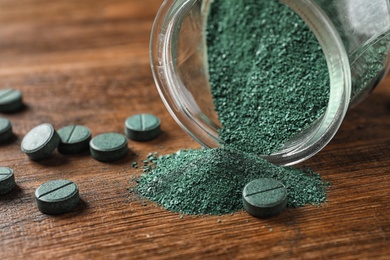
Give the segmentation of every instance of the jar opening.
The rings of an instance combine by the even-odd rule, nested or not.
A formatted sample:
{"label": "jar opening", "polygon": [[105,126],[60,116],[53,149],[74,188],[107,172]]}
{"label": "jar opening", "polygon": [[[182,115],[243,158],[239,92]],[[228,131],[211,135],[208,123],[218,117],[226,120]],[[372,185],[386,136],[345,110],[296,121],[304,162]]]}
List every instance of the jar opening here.
{"label": "jar opening", "polygon": [[[209,5],[211,1],[170,1],[166,0],[160,10],[153,28],[151,42],[151,61],[153,73],[161,96],[170,113],[184,130],[205,147],[217,147],[223,143],[218,134],[218,130],[221,126],[213,105],[213,98],[210,93],[208,67],[205,56],[207,48],[204,36],[205,23]],[[330,79],[330,96],[327,108],[323,116],[310,127],[284,144],[283,148],[277,152],[270,155],[259,155],[274,163],[282,165],[291,165],[302,161],[312,156],[322,149],[332,138],[338,129],[348,108],[351,91],[351,78],[348,57],[341,39],[330,19],[326,15],[318,6],[311,1],[299,0],[282,0],[304,20],[315,35],[323,50],[327,62]]]}

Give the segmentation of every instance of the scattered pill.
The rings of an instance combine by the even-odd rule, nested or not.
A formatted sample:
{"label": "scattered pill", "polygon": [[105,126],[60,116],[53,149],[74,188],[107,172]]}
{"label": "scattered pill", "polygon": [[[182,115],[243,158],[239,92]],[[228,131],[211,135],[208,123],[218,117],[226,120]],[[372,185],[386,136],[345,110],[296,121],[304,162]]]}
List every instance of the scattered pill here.
{"label": "scattered pill", "polygon": [[1,118],[0,116],[0,143],[8,141],[12,136],[13,135],[11,122],[7,119],[5,118]]}
{"label": "scattered pill", "polygon": [[261,218],[270,217],[278,214],[282,212],[285,208],[287,204],[287,192],[285,186],[280,182],[276,180],[267,178],[263,178],[261,179],[256,179],[250,182],[244,187],[243,192],[243,203],[244,207],[250,215]]}
{"label": "scattered pill", "polygon": [[7,167],[0,167],[0,194],[4,194],[9,192],[10,191],[14,188],[16,184],[15,183],[14,173],[12,169]]}
{"label": "scattered pill", "polygon": [[77,184],[71,181],[67,180],[53,180],[43,184],[37,188],[35,192],[35,196],[38,208],[42,213],[54,215],[55,214],[60,214],[68,212],[74,209],[77,205],[80,199],[79,192]]}
{"label": "scattered pill", "polygon": [[47,123],[45,123],[35,127],[26,134],[22,141],[21,146],[22,151],[28,155],[31,160],[38,160],[43,159],[49,157],[52,153],[57,147],[59,143],[60,139],[57,133],[52,125]]}
{"label": "scattered pill", "polygon": [[23,105],[22,100],[22,95],[20,91],[18,90],[12,89],[8,88],[10,89],[0,89],[0,112],[13,112],[18,110],[21,109],[22,105]]}
{"label": "scattered pill", "polygon": [[91,139],[91,133],[90,129],[84,126],[78,125],[69,125],[71,126],[66,126],[58,130],[58,134],[60,138],[60,141],[58,147],[58,151],[62,153],[69,154],[73,154],[82,152],[88,150],[89,146],[89,143]]}
{"label": "scattered pill", "polygon": [[115,161],[121,159],[127,155],[128,151],[128,144],[127,139],[124,135],[117,133],[106,133],[95,136],[90,142],[90,150],[91,156],[95,159],[99,161],[106,162],[110,162]]}
{"label": "scattered pill", "polygon": [[148,141],[153,139],[157,137],[161,132],[160,127],[160,120],[158,117],[151,114],[137,114],[126,119],[125,124],[125,133],[128,138],[132,140],[139,141]]}

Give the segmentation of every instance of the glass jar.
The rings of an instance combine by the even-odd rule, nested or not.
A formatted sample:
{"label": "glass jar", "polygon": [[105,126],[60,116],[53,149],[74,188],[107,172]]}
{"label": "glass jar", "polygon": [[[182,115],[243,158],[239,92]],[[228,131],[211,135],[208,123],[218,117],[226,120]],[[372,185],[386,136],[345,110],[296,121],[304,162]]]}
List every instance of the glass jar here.
{"label": "glass jar", "polygon": [[[379,83],[389,70],[390,64],[390,5],[388,0],[279,0],[289,7],[304,20],[314,34],[321,46],[327,62],[330,81],[330,93],[328,105],[324,114],[313,125],[285,143],[280,150],[269,155],[258,155],[274,163],[281,165],[291,165],[303,161],[317,153],[333,138],[340,126],[348,109],[366,97]],[[205,34],[205,26],[211,0],[165,0],[158,13],[153,27],[151,39],[151,65],[155,81],[162,99],[170,113],[181,127],[204,147],[219,147],[224,143],[218,136],[218,130],[221,126],[217,113],[214,109],[213,99],[210,91]]]}

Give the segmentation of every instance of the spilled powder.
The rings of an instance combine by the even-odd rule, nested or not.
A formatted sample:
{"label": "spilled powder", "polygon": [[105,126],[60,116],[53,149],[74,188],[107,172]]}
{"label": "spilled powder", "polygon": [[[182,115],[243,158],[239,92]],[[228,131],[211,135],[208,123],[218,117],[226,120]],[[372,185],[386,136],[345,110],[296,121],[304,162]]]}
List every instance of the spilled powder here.
{"label": "spilled powder", "polygon": [[260,154],[269,154],[279,149],[289,139],[309,126],[323,114],[329,97],[328,86],[328,74],[325,60],[320,47],[312,34],[300,18],[285,6],[276,1],[242,0],[227,1],[223,0],[213,0],[206,30],[211,91],[219,118],[223,126],[219,133],[220,137],[227,145],[221,148],[194,150],[182,150],[170,155],[158,156],[150,155],[147,160],[143,175],[138,179],[137,192],[142,196],[160,205],[168,210],[185,214],[225,214],[234,212],[243,208],[241,196],[243,187],[254,179],[264,177],[277,179],[286,186],[288,193],[288,207],[298,207],[308,204],[318,204],[325,201],[327,184],[322,181],[319,175],[310,171],[276,166],[256,156]]}
{"label": "spilled powder", "polygon": [[141,196],[159,204],[168,210],[185,214],[210,214],[214,215],[231,213],[243,209],[242,200],[242,191],[245,185],[253,179],[265,177],[277,179],[286,186],[288,193],[288,207],[298,207],[307,204],[318,204],[326,200],[326,184],[322,181],[319,175],[314,173],[309,170],[303,171],[294,168],[278,167],[256,156],[246,153],[221,148],[190,150],[182,150],[170,155],[158,156],[148,156],[150,164],[145,169],[145,173],[138,180],[137,191]]}

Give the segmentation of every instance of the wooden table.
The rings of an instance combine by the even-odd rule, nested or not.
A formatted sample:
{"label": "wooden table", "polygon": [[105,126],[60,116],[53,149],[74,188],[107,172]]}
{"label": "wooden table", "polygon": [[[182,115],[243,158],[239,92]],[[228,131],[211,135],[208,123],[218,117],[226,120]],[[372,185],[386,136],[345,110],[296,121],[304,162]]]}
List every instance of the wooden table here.
{"label": "wooden table", "polygon": [[[309,166],[333,185],[328,192],[328,204],[286,210],[282,215],[266,220],[255,219],[244,212],[220,216],[184,216],[166,211],[150,203],[144,205],[129,197],[127,188],[131,187],[131,179],[141,173],[130,166],[133,161],[141,162],[150,151],[165,154],[184,148],[199,148],[198,144],[182,131],[167,112],[157,93],[149,65],[149,36],[153,20],[162,0],[56,0],[0,0],[0,88],[11,87],[23,91],[26,108],[18,113],[0,115],[12,120],[16,138],[11,142],[0,146],[0,164],[14,168],[18,188],[0,198],[0,259],[175,259],[198,258],[222,259],[261,258],[284,259],[288,258],[307,259],[390,259],[390,77],[386,78],[369,98],[349,112],[338,134],[324,150],[299,166]],[[67,156],[55,152],[51,158],[40,162],[31,161],[20,150],[21,139],[33,127],[44,122],[52,123],[57,129],[69,124],[87,125],[95,135],[105,132],[123,132],[125,118],[134,113],[149,112],[161,116],[163,133],[157,140],[144,143],[130,141],[131,153],[124,159],[114,163],[102,163],[94,160],[88,154]],[[82,201],[74,212],[58,216],[50,216],[39,213],[34,198],[34,191],[41,183],[58,178],[71,179],[79,184]]]}

